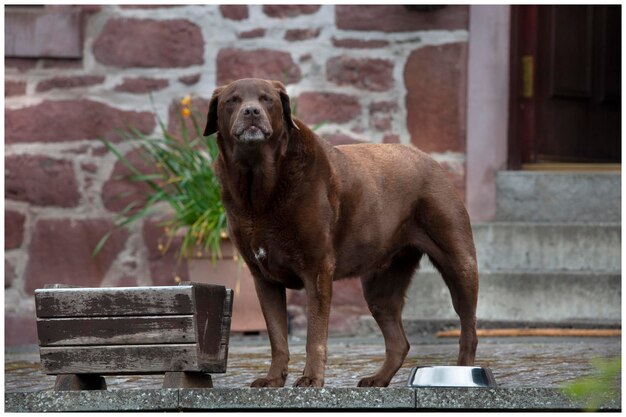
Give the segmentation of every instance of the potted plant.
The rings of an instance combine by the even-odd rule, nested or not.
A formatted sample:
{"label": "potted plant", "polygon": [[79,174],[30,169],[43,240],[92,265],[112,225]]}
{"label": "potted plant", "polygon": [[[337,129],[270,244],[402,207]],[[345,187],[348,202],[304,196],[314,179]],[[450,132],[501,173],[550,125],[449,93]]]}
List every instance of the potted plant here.
{"label": "potted plant", "polygon": [[[219,183],[212,166],[218,155],[218,147],[214,136],[204,137],[202,121],[204,116],[193,110],[191,97],[187,96],[179,104],[177,114],[180,125],[180,134],[172,134],[156,114],[161,133],[156,137],[148,137],[132,127],[127,131],[118,133],[125,139],[137,143],[139,151],[148,165],[155,168],[155,173],[144,173],[134,164],[112,143],[103,139],[102,143],[131,171],[126,180],[147,185],[148,195],[134,200],[121,211],[115,223],[116,228],[125,227],[140,219],[163,213],[163,206],[167,207],[165,219],[161,224],[166,235],[166,242],[162,251],[168,250],[174,236],[182,236],[182,242],[178,254],[179,261],[187,261],[189,266],[189,277],[191,281],[218,284],[234,289],[235,297],[231,327],[233,331],[255,331],[264,330],[265,326],[250,272],[237,255],[236,250],[227,235],[226,214],[221,202]],[[97,254],[105,244],[112,230],[100,240],[93,253]]]}

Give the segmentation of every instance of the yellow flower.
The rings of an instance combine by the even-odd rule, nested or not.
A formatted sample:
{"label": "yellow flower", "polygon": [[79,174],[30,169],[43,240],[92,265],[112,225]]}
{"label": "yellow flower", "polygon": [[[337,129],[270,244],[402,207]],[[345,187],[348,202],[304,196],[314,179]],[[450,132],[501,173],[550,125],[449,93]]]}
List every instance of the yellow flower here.
{"label": "yellow flower", "polygon": [[191,96],[189,95],[187,95],[180,101],[181,105],[185,107],[190,107],[191,103]]}
{"label": "yellow flower", "polygon": [[188,107],[184,107],[182,110],[182,115],[185,117],[189,117],[191,113],[190,109]]}

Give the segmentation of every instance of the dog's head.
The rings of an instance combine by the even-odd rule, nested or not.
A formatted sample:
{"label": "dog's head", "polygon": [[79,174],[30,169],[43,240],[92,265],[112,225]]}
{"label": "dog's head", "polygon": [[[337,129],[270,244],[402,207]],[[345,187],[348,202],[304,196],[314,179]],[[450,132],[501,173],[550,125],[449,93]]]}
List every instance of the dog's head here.
{"label": "dog's head", "polygon": [[211,98],[204,135],[207,136],[219,131],[221,136],[243,143],[251,144],[263,142],[276,135],[293,128],[298,129],[292,117],[289,98],[283,84],[277,81],[270,81],[259,79],[241,79],[216,89]]}

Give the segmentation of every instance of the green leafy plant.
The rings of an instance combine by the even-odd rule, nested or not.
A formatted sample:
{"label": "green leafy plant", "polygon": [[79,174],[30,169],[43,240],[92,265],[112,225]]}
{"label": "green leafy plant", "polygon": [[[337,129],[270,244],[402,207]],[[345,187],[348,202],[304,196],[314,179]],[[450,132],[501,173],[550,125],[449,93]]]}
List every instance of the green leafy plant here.
{"label": "green leafy plant", "polygon": [[163,203],[170,206],[171,214],[162,224],[167,232],[168,239],[166,249],[170,244],[173,238],[181,229],[185,232],[179,254],[180,258],[192,256],[195,250],[200,249],[209,252],[214,260],[221,256],[220,241],[225,236],[226,224],[226,215],[220,199],[220,187],[212,166],[218,155],[217,143],[213,136],[204,137],[202,125],[197,122],[204,117],[193,110],[190,97],[185,97],[180,103],[178,114],[181,128],[180,136],[170,133],[161,119],[155,113],[160,129],[160,137],[148,137],[132,127],[118,133],[125,139],[137,143],[145,163],[156,168],[156,173],[144,173],[124,155],[112,142],[102,139],[105,145],[131,172],[127,179],[133,182],[146,184],[149,190],[148,194],[131,202],[120,213],[115,222],[115,228],[107,233],[100,241],[94,250],[94,256],[99,252],[115,229],[128,226],[138,220],[154,214]]}
{"label": "green leafy plant", "polygon": [[565,385],[563,389],[566,395],[576,400],[583,401],[586,405],[586,411],[594,411],[598,409],[603,402],[613,398],[619,397],[619,377],[621,373],[621,356],[613,359],[596,359],[591,362],[595,372],[591,375],[578,378]]}

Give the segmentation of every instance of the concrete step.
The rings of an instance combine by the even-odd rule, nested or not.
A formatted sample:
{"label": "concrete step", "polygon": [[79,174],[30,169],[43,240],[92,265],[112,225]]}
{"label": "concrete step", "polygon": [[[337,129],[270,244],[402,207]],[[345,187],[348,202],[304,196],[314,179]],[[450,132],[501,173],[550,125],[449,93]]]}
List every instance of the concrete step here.
{"label": "concrete step", "polygon": [[549,271],[610,271],[615,272],[621,270],[621,223],[543,223],[513,222],[491,222],[472,225],[479,267],[479,271],[516,270]]}
{"label": "concrete step", "polygon": [[522,171],[499,171],[496,177],[496,186],[497,206],[496,219],[500,221],[563,222],[621,222],[621,172],[600,173],[584,172],[544,172]]}
{"label": "concrete step", "polygon": [[[605,325],[610,324],[619,324],[621,320],[621,276],[620,272],[610,273],[576,272],[538,272],[501,271],[480,273],[480,279],[477,316],[479,321],[503,322],[566,323],[594,322]],[[407,294],[407,298],[402,317],[408,320],[459,320],[452,306],[449,291],[438,272],[430,270],[421,270],[416,273]]]}

